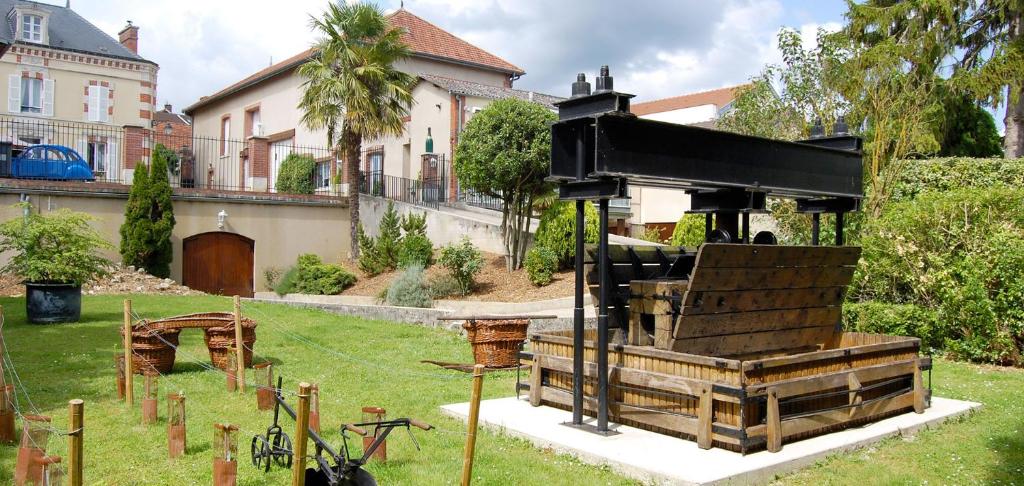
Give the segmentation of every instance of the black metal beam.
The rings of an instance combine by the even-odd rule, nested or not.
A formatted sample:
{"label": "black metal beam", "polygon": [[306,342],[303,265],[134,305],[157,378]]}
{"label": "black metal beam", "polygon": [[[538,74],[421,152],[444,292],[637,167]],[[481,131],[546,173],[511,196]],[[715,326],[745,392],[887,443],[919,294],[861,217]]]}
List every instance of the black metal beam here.
{"label": "black metal beam", "polygon": [[740,189],[721,189],[710,191],[705,190],[687,191],[690,196],[690,209],[686,212],[699,213],[711,213],[723,211],[748,212],[766,212],[766,194],[762,192],[752,192]]}
{"label": "black metal beam", "polygon": [[797,208],[797,212],[806,213],[827,213],[850,212],[858,211],[860,208],[860,200],[856,198],[796,198]]}
{"label": "black metal beam", "polygon": [[587,96],[568,99],[554,104],[559,110],[559,120],[563,121],[587,117],[610,112],[628,113],[630,109],[630,101],[635,95],[610,91],[606,91]]}
{"label": "black metal beam", "polygon": [[799,143],[850,151],[860,153],[863,149],[863,140],[859,137],[848,135],[838,135],[836,136],[822,137],[803,140],[798,141]]}
{"label": "black metal beam", "polygon": [[593,200],[605,198],[611,199],[628,198],[627,184],[624,179],[599,179],[597,180],[590,180],[576,181],[563,183],[558,185],[559,199],[566,200]]}
{"label": "black metal beam", "polygon": [[627,179],[632,183],[642,185],[648,181],[660,186],[682,188],[708,187],[715,188],[738,188],[787,196],[862,198],[862,155],[853,152],[799,143],[767,139],[714,130],[637,118],[619,113],[607,113],[595,117],[556,123],[553,127],[551,178],[571,179],[576,176],[576,132],[584,131],[585,168],[588,178],[607,176]]}

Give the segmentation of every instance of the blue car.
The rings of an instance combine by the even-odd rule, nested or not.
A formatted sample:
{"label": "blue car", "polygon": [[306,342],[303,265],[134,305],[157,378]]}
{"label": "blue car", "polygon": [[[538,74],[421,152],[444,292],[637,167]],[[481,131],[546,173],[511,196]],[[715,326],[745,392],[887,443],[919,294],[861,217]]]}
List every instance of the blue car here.
{"label": "blue car", "polygon": [[17,156],[12,158],[11,169],[11,175],[16,178],[24,178],[58,180],[94,181],[95,177],[87,162],[74,150],[64,146],[56,145],[34,145],[25,149]]}

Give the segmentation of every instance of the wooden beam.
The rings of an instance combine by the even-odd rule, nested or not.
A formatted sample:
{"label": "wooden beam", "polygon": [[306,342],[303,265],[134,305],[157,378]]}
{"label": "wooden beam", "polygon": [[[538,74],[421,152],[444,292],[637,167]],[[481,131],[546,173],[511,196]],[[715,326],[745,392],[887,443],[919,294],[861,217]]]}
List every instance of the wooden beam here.
{"label": "wooden beam", "polygon": [[819,361],[842,357],[856,356],[861,354],[878,353],[888,351],[896,351],[901,349],[916,350],[920,349],[920,339],[905,337],[890,342],[857,346],[831,350],[827,350],[811,354],[770,358],[759,360],[743,361],[742,366],[744,372],[749,372],[755,370],[792,365],[806,362]]}
{"label": "wooden beam", "polygon": [[713,412],[713,399],[710,387],[703,387],[700,389],[698,414],[697,439],[698,447],[702,449],[711,449],[713,442],[712,434]]}
{"label": "wooden beam", "polygon": [[913,368],[913,385],[914,407],[914,411],[919,414],[924,413],[926,407],[925,392],[923,381],[922,371],[920,367],[920,360],[915,358]]}
{"label": "wooden beam", "polygon": [[756,352],[799,347],[826,342],[834,331],[834,326],[825,326],[741,334],[682,339],[674,339],[672,345],[672,351],[696,354],[707,356],[725,356]]}
{"label": "wooden beam", "polygon": [[871,382],[900,376],[913,374],[915,360],[904,360],[838,372],[813,375],[758,385],[749,385],[747,389],[749,397],[765,394],[774,389],[780,398],[784,398],[811,393],[818,391],[845,387],[849,386],[851,374],[860,383]]}
{"label": "wooden beam", "polygon": [[783,433],[778,394],[775,389],[770,389],[768,393],[766,426],[767,424],[767,450],[770,452],[777,452],[781,451]]}
{"label": "wooden beam", "polygon": [[892,398],[873,402],[853,408],[853,414],[844,409],[828,411],[809,416],[790,419],[782,421],[782,437],[790,437],[868,417],[874,417],[891,412],[904,409],[911,409],[913,405],[913,392],[908,392]]}

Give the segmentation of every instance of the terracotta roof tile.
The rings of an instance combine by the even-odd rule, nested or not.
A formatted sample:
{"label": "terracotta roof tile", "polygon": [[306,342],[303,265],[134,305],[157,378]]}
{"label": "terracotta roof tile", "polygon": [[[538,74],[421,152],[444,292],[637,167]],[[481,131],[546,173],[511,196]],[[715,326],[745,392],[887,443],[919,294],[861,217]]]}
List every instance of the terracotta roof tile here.
{"label": "terracotta roof tile", "polygon": [[645,102],[632,104],[631,109],[632,113],[639,116],[711,104],[720,109],[735,99],[737,91],[747,85],[747,84],[688,94]]}
{"label": "terracotta roof tile", "polygon": [[[522,69],[488,52],[461,39],[404,9],[400,9],[387,17],[391,25],[405,29],[401,39],[410,47],[414,55],[460,62],[518,75],[526,74]],[[185,114],[191,114],[195,109],[268,78],[288,71],[301,64],[313,54],[313,49],[308,49],[296,55],[261,70],[209,96],[204,97],[184,110]]]}
{"label": "terracotta roof tile", "polygon": [[526,73],[522,69],[488,52],[465,41],[404,9],[399,9],[388,17],[391,25],[405,29],[402,40],[417,54],[447,59],[474,64],[519,75]]}
{"label": "terracotta roof tile", "polygon": [[563,98],[536,92],[511,88],[500,87],[428,74],[420,73],[420,78],[452,93],[497,100],[499,99],[516,98],[536,103],[549,109],[555,109],[554,103],[565,100]]}

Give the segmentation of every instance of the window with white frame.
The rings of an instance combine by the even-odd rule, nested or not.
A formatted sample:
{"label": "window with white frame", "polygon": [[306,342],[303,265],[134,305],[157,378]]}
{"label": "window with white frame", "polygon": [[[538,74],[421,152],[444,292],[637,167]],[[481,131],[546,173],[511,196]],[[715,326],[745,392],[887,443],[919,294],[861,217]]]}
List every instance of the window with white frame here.
{"label": "window with white frame", "polygon": [[230,135],[230,117],[223,117],[221,123],[221,156],[229,156],[229,145],[227,142],[228,138]]}
{"label": "window with white frame", "polygon": [[107,159],[108,147],[106,142],[88,142],[86,157],[89,168],[95,173],[100,173],[105,174],[107,171]]}
{"label": "window with white frame", "polygon": [[330,175],[331,163],[330,159],[325,161],[317,162],[314,175],[315,189],[330,188]]}
{"label": "window with white frame", "polygon": [[97,85],[88,86],[88,120],[95,122],[110,122],[110,88]]}
{"label": "window with white frame", "polygon": [[21,77],[21,113],[42,113],[43,83],[42,79],[31,77]]}
{"label": "window with white frame", "polygon": [[42,43],[42,26],[43,20],[40,15],[22,14],[22,33],[21,38],[26,41],[38,43]]}

